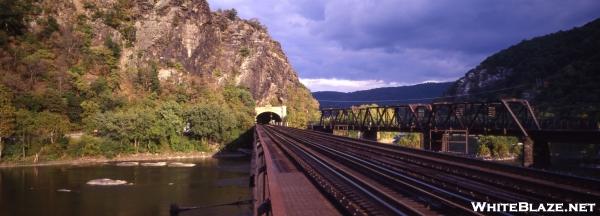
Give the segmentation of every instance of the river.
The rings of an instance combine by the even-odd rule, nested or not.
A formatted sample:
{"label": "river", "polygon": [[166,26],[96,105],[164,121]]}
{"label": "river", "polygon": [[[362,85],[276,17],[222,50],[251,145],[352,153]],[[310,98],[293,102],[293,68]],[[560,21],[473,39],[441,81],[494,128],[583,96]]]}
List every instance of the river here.
{"label": "river", "polygon": [[[29,167],[0,168],[0,216],[54,215],[61,216],[76,215],[96,216],[94,215],[134,216],[169,215],[169,205],[174,202],[181,206],[205,206],[251,199],[251,192],[248,187],[249,159],[245,158],[223,158],[219,159],[202,159],[177,161],[188,163],[196,163],[196,167],[120,167],[112,163],[92,165],[72,165]],[[197,210],[181,213],[180,215],[251,215],[251,207],[247,205],[241,206],[227,206],[204,208]],[[90,180],[104,178],[124,180],[134,184],[115,186],[94,186],[85,184]]]}

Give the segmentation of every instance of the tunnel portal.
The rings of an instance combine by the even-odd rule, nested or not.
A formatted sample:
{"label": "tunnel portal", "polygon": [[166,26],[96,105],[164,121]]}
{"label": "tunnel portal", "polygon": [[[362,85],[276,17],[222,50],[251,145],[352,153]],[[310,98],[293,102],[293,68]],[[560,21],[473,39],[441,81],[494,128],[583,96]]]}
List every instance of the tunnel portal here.
{"label": "tunnel portal", "polygon": [[282,122],[282,118],[277,114],[273,112],[264,112],[257,115],[256,120],[257,123],[260,124],[278,123]]}

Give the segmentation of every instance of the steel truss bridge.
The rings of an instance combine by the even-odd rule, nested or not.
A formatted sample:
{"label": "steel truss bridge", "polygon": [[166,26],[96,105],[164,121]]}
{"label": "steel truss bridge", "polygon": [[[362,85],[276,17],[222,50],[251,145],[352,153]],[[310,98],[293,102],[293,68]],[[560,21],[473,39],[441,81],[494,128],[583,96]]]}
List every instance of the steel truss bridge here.
{"label": "steel truss bridge", "polygon": [[333,129],[360,130],[367,139],[378,131],[418,132],[423,134],[423,147],[430,150],[443,151],[447,149],[448,141],[446,134],[461,133],[466,137],[470,134],[491,135],[510,135],[520,137],[524,144],[523,153],[523,166],[546,167],[549,163],[549,142],[560,142],[594,144],[600,143],[600,122],[596,119],[570,118],[540,118],[527,100],[519,99],[504,99],[496,102],[469,102],[418,104],[406,104],[393,106],[349,108],[322,109],[319,124],[311,126],[313,129],[332,133]]}

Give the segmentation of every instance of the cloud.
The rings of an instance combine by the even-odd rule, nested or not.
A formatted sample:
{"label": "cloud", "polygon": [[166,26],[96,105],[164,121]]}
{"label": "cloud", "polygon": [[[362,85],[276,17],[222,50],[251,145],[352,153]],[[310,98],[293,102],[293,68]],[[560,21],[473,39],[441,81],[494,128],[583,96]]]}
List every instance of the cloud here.
{"label": "cloud", "polygon": [[319,78],[315,79],[305,78],[300,78],[300,82],[302,83],[314,92],[319,91],[331,91],[331,90],[343,92],[349,92],[369,89],[376,88],[398,86],[402,83],[392,82],[387,82],[383,80],[354,80],[331,78]]}
{"label": "cloud", "polygon": [[307,79],[335,78],[341,80],[378,80],[384,83],[419,83],[429,80],[453,80],[463,75],[488,56],[523,40],[561,30],[565,30],[582,25],[598,17],[600,9],[600,1],[594,0],[531,0],[527,1],[517,0],[488,1],[474,0],[381,0],[375,1],[353,0],[208,0],[212,9],[236,8],[241,18],[257,18],[267,26],[272,37],[280,42],[292,65],[297,71],[300,77]]}

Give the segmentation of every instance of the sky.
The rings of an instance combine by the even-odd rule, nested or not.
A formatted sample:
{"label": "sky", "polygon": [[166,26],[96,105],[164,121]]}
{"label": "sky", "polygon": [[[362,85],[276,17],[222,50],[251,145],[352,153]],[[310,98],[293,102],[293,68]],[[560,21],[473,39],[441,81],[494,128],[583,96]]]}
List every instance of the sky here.
{"label": "sky", "polygon": [[301,82],[312,91],[339,91],[346,92],[381,87],[409,85],[427,82],[455,81],[488,56],[523,40],[579,26],[600,17],[600,0],[388,0],[208,0],[212,10],[235,8],[242,19],[256,18],[267,27],[271,36],[282,44],[283,49],[300,78]]}

